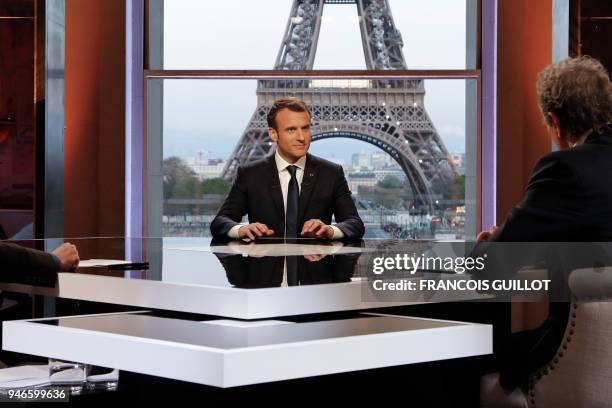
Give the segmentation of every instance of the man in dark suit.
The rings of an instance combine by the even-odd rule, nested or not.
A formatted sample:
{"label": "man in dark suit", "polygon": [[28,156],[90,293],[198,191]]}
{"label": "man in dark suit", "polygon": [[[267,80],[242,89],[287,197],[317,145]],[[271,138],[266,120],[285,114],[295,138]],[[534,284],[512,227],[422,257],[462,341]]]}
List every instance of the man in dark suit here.
{"label": "man in dark suit", "polygon": [[[269,138],[276,143],[276,153],[265,159],[238,169],[236,179],[228,196],[211,225],[211,232],[214,237],[245,238],[252,240],[262,237],[282,237],[289,238],[308,237],[332,239],[349,238],[361,238],[365,230],[364,225],[357,212],[341,166],[311,155],[307,153],[311,141],[310,126],[311,117],[308,105],[296,98],[287,98],[276,101],[268,114]],[[241,224],[242,216],[248,215],[249,224]],[[336,224],[331,224],[333,214]]]}
{"label": "man in dark suit", "polygon": [[2,270],[0,274],[0,281],[8,282],[38,284],[45,286],[54,286],[58,271],[69,271],[74,269],[78,266],[79,258],[78,252],[75,246],[69,243],[65,243],[50,253],[27,248],[16,244],[4,241],[0,241],[0,263]]}
{"label": "man in dark suit", "polygon": [[[480,249],[487,246],[486,242],[595,242],[612,241],[612,124],[612,85],[604,67],[597,61],[587,56],[566,60],[550,66],[540,73],[537,86],[540,107],[552,138],[560,149],[541,158],[537,163],[527,186],[524,198],[508,215],[503,225],[480,233],[477,239]],[[524,383],[530,374],[552,360],[560,344],[568,321],[569,305],[566,301],[549,304],[549,317],[539,328],[515,334],[503,352],[500,383],[509,390]],[[587,257],[575,254],[574,259],[559,263],[566,269],[580,267],[580,257],[588,261]]]}

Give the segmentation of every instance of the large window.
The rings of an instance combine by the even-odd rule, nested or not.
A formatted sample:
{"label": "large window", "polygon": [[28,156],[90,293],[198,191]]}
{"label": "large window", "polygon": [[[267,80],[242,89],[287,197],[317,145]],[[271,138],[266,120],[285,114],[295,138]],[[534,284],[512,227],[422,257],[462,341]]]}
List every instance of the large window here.
{"label": "large window", "polygon": [[[163,69],[273,69],[292,9],[293,0],[266,0],[260,1],[242,0],[207,1],[197,0],[170,0],[163,3]],[[395,26],[400,33],[407,67],[411,69],[466,69],[466,63],[466,0],[388,0],[387,4]],[[318,40],[313,69],[366,69],[362,43],[359,9],[353,0],[345,3],[328,1],[322,9]],[[160,0],[152,0],[153,5],[161,6]],[[366,6],[376,1],[366,1]]]}
{"label": "large window", "polygon": [[366,238],[427,238],[460,239],[472,238],[477,227],[480,71],[475,69],[474,50],[476,44],[472,2],[438,0],[434,1],[374,0],[348,1],[287,0],[207,2],[182,0],[149,2],[150,70],[146,71],[148,235],[172,236],[208,236],[210,222],[230,189],[236,167],[272,154],[275,148],[266,137],[265,115],[273,99],[294,94],[308,102],[313,112],[313,142],[309,152],[342,165],[360,215],[366,224]]}

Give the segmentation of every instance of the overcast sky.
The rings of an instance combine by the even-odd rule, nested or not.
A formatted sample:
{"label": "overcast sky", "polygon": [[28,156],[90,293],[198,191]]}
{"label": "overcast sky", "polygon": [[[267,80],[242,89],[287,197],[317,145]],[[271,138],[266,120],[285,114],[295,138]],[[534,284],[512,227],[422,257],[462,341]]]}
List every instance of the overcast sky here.
{"label": "overcast sky", "polygon": [[[272,69],[285,31],[292,0],[226,0],[220,1],[198,0],[165,0],[164,21],[164,69]],[[193,156],[196,150],[208,150],[218,157],[227,158],[243,132],[256,106],[255,80],[166,80],[164,90],[164,155]],[[465,65],[465,0],[389,0],[394,20],[404,39],[404,55],[409,69],[463,69]],[[366,69],[355,5],[326,5],[315,60],[315,69]],[[465,129],[465,80],[426,80],[425,107],[450,151],[464,151]],[[365,143],[343,139],[332,139],[313,143],[312,148],[313,153],[329,157],[331,152],[341,146],[345,156],[336,154],[348,161],[351,153],[361,151],[374,152],[374,148]]]}

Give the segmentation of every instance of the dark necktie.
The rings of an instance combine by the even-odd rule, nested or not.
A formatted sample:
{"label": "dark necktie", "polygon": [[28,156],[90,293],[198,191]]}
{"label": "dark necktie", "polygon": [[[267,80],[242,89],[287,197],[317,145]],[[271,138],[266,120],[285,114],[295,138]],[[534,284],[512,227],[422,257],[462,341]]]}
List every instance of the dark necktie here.
{"label": "dark necktie", "polygon": [[[299,190],[296,175],[297,167],[293,165],[286,167],[291,176],[288,188],[287,199],[285,237],[288,238],[297,238],[298,216],[298,212]],[[298,284],[297,257],[295,256],[286,256],[287,281],[289,286],[294,286]]]}
{"label": "dark necktie", "polygon": [[298,272],[298,256],[287,256],[285,259],[286,263],[287,279],[287,286],[295,286],[299,285]]}
{"label": "dark necktie", "polygon": [[298,212],[299,190],[296,175],[297,167],[293,165],[286,167],[291,176],[288,188],[287,199],[285,237],[288,238],[297,238],[298,236],[297,230],[298,224]]}

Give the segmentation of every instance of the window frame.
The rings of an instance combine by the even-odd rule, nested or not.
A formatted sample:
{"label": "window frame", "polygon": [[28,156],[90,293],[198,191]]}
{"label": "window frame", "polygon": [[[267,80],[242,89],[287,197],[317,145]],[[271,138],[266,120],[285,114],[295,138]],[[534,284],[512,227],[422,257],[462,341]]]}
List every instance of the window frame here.
{"label": "window frame", "polygon": [[[206,70],[167,70],[160,68],[163,63],[163,11],[152,8],[152,3],[163,6],[163,0],[145,0],[143,74],[142,205],[142,231],[144,236],[161,236],[161,215],[155,219],[154,215],[163,210],[161,193],[148,187],[161,180],[161,163],[156,163],[152,156],[158,157],[162,153],[161,146],[152,146],[149,132],[152,128],[159,127],[158,132],[162,133],[163,115],[163,90],[151,88],[151,80],[166,79],[206,79],[211,80],[234,79],[277,79],[281,78],[300,79],[322,78],[329,79],[412,79],[428,80],[435,79],[453,79],[474,80],[476,85],[475,96],[475,127],[476,141],[475,230],[472,234],[493,225],[495,216],[495,93],[495,59],[495,40],[497,0],[466,0],[466,6],[472,9],[472,17],[468,11],[468,25],[472,20],[476,23],[472,30],[467,26],[466,39],[474,42],[474,48],[466,47],[467,66],[472,65],[473,69],[397,70],[249,70]],[[488,173],[483,187],[483,165],[493,170]],[[483,116],[483,99],[492,102]],[[467,101],[470,96],[466,88],[466,117],[468,113]],[[483,141],[483,127],[486,128],[487,137]],[[488,33],[490,38],[483,36],[483,32]],[[483,161],[483,151],[487,159]],[[149,109],[155,109],[152,115]],[[159,122],[153,125],[151,121]]]}

